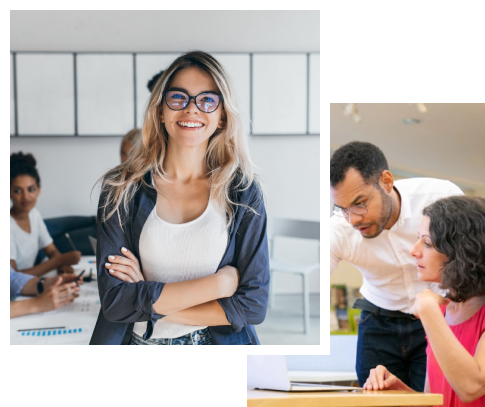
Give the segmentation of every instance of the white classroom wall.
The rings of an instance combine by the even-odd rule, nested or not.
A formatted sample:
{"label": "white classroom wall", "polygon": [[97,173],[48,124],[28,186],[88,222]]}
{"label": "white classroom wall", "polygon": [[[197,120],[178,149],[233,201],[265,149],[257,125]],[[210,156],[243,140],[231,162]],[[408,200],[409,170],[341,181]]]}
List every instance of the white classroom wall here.
{"label": "white classroom wall", "polygon": [[[211,52],[319,52],[319,13],[306,11],[274,12],[244,11],[240,12],[120,11],[97,12],[91,11],[29,11],[25,12],[13,11],[11,15],[11,51],[56,51],[75,52],[79,51],[162,52],[181,52],[193,49],[201,49]],[[119,163],[119,149],[120,137],[50,137],[34,138],[10,137],[10,152],[20,151],[33,153],[37,160],[42,182],[42,192],[37,205],[44,218],[68,215],[93,215],[96,210],[98,194],[96,190],[90,195],[94,183],[106,171]],[[293,218],[316,221],[320,219],[319,163],[320,137],[315,135],[284,136],[259,136],[251,138],[250,145],[253,160],[267,189],[268,199],[267,206],[269,229],[275,217]],[[286,253],[292,260],[317,261],[317,245],[301,244],[291,241],[276,247],[278,253]],[[299,277],[278,274],[275,279],[275,293],[301,292]],[[312,292],[319,292],[319,274],[314,272],[310,285]],[[201,21],[211,21],[202,32],[199,28]]]}

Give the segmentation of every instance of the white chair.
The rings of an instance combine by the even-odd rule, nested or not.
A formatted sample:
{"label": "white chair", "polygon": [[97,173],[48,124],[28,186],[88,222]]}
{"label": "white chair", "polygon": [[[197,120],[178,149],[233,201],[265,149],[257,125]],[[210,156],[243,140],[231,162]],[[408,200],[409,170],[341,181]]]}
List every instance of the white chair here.
{"label": "white chair", "polygon": [[304,333],[308,333],[310,326],[309,291],[309,274],[313,271],[320,269],[319,259],[319,247],[318,250],[318,262],[314,263],[296,263],[274,258],[274,241],[277,236],[281,236],[316,240],[320,241],[320,222],[285,219],[274,219],[273,232],[270,238],[270,280],[269,303],[270,308],[274,308],[274,273],[278,272],[298,274],[302,276],[303,294],[302,292],[304,313]]}

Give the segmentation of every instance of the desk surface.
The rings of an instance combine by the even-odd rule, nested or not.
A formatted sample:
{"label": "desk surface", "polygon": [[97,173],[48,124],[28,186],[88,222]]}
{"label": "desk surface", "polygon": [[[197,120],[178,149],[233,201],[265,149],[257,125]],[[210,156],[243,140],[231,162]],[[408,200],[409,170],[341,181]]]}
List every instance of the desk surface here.
{"label": "desk surface", "polygon": [[290,381],[305,382],[312,383],[344,381],[357,381],[357,376],[355,372],[351,372],[339,371],[340,372],[332,371],[313,371],[293,370],[289,370],[288,374]]}
{"label": "desk surface", "polygon": [[401,391],[369,391],[347,392],[318,392],[292,393],[271,391],[253,390],[247,390],[247,407],[327,407],[331,406],[348,407],[392,406],[405,406],[442,405],[444,397],[440,394],[430,394]]}
{"label": "desk surface", "polygon": [[[88,345],[96,322],[100,307],[98,289],[96,280],[81,285],[80,296],[71,304],[53,311],[16,317],[10,320],[10,344],[79,344]],[[77,274],[83,269],[87,269],[84,275],[89,275],[89,269],[93,268],[93,277],[96,277],[96,265],[88,262],[93,260],[95,256],[83,256],[79,264],[74,267]],[[55,276],[57,272],[53,271],[46,276]],[[17,300],[22,300],[29,297],[18,297]],[[20,332],[18,330],[31,330]]]}

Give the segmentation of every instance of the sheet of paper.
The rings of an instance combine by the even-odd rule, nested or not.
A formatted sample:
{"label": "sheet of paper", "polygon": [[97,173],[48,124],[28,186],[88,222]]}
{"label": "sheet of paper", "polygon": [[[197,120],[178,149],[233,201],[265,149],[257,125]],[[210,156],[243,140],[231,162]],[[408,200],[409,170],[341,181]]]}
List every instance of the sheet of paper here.
{"label": "sheet of paper", "polygon": [[62,329],[41,329],[28,331],[16,332],[11,333],[10,345],[72,345],[76,344],[83,345],[89,344],[92,333],[92,329],[80,327],[72,328],[67,327]]}
{"label": "sheet of paper", "polygon": [[97,291],[83,289],[84,287],[82,285],[80,297],[74,300],[74,302],[66,306],[44,313],[44,315],[53,315],[61,313],[72,312],[86,313],[93,314],[98,314],[100,309],[100,304],[99,295]]}

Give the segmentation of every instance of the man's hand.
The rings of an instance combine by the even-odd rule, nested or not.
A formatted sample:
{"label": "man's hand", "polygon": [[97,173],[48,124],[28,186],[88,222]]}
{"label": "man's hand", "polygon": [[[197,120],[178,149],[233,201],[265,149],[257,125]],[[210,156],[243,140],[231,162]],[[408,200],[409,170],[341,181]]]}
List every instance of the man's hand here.
{"label": "man's hand", "polygon": [[35,312],[44,312],[60,308],[73,302],[79,295],[79,287],[73,282],[62,284],[63,278],[59,276],[52,286],[42,293],[33,299],[35,302]]}
{"label": "man's hand", "polygon": [[[63,274],[62,276],[45,278],[44,283],[44,291],[46,291],[51,287],[55,285],[59,278],[61,279],[61,285],[66,284],[73,282],[77,278],[77,274]],[[84,284],[83,283],[83,277],[79,277],[81,278],[78,281],[78,285]]]}
{"label": "man's hand", "polygon": [[396,376],[389,372],[385,366],[379,365],[374,369],[371,369],[369,376],[363,386],[363,390],[396,390],[401,386],[397,386],[402,382]]}

